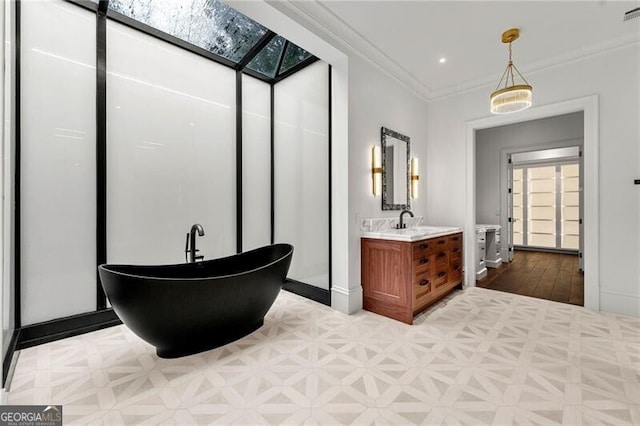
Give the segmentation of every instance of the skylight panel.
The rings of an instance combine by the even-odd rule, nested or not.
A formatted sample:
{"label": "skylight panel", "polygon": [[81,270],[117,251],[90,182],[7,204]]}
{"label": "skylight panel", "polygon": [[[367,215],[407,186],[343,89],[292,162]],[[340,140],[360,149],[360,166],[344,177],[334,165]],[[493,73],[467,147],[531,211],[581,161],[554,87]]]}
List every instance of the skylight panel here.
{"label": "skylight panel", "polygon": [[109,0],[109,9],[225,58],[234,62],[239,62],[266,33],[267,29],[261,25],[218,0]]}
{"label": "skylight panel", "polygon": [[271,78],[275,77],[277,69],[285,42],[284,38],[280,36],[276,36],[261,50],[247,66],[250,69]]}
{"label": "skylight panel", "polygon": [[300,63],[304,61],[313,55],[300,47],[290,42],[289,43],[283,59],[282,64],[279,71],[280,74],[290,69]]}

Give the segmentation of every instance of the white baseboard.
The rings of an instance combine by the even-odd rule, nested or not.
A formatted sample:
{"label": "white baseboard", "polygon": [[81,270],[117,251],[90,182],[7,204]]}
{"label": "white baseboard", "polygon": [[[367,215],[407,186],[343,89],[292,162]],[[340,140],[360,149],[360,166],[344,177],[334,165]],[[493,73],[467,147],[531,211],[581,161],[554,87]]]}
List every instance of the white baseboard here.
{"label": "white baseboard", "polygon": [[363,300],[363,294],[362,287],[358,286],[353,288],[347,289],[340,287],[334,285],[331,290],[331,307],[338,311],[349,315],[362,310]]}
{"label": "white baseboard", "polygon": [[499,267],[502,263],[502,259],[500,258],[499,258],[495,260],[491,260],[485,259],[485,261],[486,267],[495,268]]}
{"label": "white baseboard", "polygon": [[476,280],[479,280],[486,277],[488,272],[486,267],[483,268],[476,272]]}
{"label": "white baseboard", "polygon": [[604,290],[600,290],[600,311],[631,316],[636,317],[640,317],[640,295],[622,292]]}

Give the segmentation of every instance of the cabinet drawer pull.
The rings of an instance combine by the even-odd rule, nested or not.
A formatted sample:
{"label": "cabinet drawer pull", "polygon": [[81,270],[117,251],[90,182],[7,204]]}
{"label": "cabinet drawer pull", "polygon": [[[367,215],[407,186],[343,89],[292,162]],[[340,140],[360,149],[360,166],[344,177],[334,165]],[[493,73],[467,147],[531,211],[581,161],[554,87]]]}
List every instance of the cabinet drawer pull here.
{"label": "cabinet drawer pull", "polygon": [[441,245],[446,243],[446,240],[439,240],[438,243],[439,244]]}
{"label": "cabinet drawer pull", "polygon": [[438,253],[437,257],[440,258],[442,258],[446,256],[446,253],[442,252]]}
{"label": "cabinet drawer pull", "polygon": [[446,272],[439,272],[438,275],[439,278],[444,277],[446,274]]}
{"label": "cabinet drawer pull", "polygon": [[452,240],[454,241],[458,241],[459,239],[459,237],[453,237]]}
{"label": "cabinet drawer pull", "polygon": [[428,248],[428,244],[421,244],[420,243],[419,247],[422,251],[423,250]]}
{"label": "cabinet drawer pull", "polygon": [[459,249],[458,248],[454,248],[452,251],[455,253],[459,251]]}
{"label": "cabinet drawer pull", "polygon": [[421,258],[419,262],[420,264],[424,264],[428,263],[428,259],[426,258]]}
{"label": "cabinet drawer pull", "polygon": [[421,286],[425,286],[429,284],[429,280],[424,279],[420,281],[419,285]]}

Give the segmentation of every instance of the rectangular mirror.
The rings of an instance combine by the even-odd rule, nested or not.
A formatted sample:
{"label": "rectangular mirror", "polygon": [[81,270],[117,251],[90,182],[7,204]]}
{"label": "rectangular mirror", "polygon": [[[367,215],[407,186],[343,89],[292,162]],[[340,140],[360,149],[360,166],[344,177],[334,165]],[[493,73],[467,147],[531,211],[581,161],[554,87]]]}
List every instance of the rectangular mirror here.
{"label": "rectangular mirror", "polygon": [[410,138],[392,130],[382,127],[381,132],[382,156],[382,210],[397,210],[410,209]]}

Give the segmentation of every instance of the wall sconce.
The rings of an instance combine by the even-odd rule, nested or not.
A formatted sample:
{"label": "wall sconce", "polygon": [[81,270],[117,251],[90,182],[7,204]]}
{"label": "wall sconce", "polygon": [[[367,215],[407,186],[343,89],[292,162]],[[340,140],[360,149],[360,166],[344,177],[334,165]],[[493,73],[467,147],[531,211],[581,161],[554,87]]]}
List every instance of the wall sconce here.
{"label": "wall sconce", "polygon": [[419,161],[417,157],[413,157],[411,160],[411,170],[410,174],[411,188],[411,198],[418,198],[419,190]]}
{"label": "wall sconce", "polygon": [[380,195],[381,191],[382,173],[381,156],[380,147],[375,145],[372,149],[372,191],[374,196]]}

